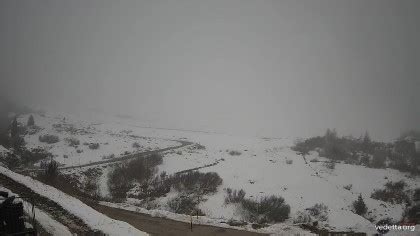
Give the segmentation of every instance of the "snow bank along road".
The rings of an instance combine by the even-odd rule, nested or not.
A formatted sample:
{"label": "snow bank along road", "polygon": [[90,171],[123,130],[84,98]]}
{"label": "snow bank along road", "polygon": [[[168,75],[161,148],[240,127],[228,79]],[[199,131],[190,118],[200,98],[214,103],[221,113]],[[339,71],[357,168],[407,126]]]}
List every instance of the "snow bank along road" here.
{"label": "snow bank along road", "polygon": [[55,220],[61,223],[67,227],[71,233],[80,235],[87,234],[94,234],[94,231],[89,227],[79,218],[75,216],[60,206],[60,205],[53,201],[36,193],[29,188],[0,173],[0,185],[23,197],[26,197],[32,199],[37,208],[38,208],[52,216]]}

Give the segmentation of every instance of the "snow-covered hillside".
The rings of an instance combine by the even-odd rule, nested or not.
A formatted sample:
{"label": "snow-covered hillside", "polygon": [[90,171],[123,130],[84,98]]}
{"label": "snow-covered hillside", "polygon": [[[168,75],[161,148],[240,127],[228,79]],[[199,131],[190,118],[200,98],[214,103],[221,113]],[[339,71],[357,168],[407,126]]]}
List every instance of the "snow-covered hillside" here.
{"label": "snow-covered hillside", "polygon": [[[167,139],[157,139],[138,135],[128,130],[121,129],[118,125],[112,124],[107,124],[77,119],[71,115],[65,114],[48,113],[43,115],[34,114],[35,124],[36,128],[28,129],[27,133],[24,137],[27,148],[34,148],[41,147],[52,153],[56,161],[66,166],[81,165],[117,157],[135,152],[139,152],[152,150],[179,145],[178,142]],[[59,141],[55,143],[40,142],[39,137],[43,135],[53,135],[58,137]],[[25,125],[29,115],[22,115],[18,120],[21,124]],[[78,144],[72,145],[70,140],[75,140]],[[90,146],[92,144],[100,144],[96,147]]]}
{"label": "snow-covered hillside", "polygon": [[[118,157],[126,152],[139,152],[180,145],[175,140],[185,140],[201,144],[205,148],[195,148],[188,146],[165,152],[162,164],[158,166],[160,172],[164,171],[169,174],[196,168],[201,172],[216,172],[223,180],[216,193],[205,196],[205,200],[200,203],[199,208],[205,213],[207,218],[215,219],[214,223],[232,219],[243,220],[240,207],[235,204],[225,204],[226,189],[244,189],[247,198],[256,199],[271,195],[282,196],[291,208],[290,218],[286,222],[263,228],[258,231],[274,233],[284,230],[285,225],[293,225],[293,219],[300,213],[320,202],[328,206],[328,220],[319,223],[324,227],[336,231],[354,231],[372,234],[377,232],[374,223],[381,219],[390,218],[396,220],[400,220],[404,210],[403,204],[392,204],[370,198],[371,194],[375,189],[381,189],[387,182],[404,180],[408,189],[420,188],[420,178],[409,176],[394,169],[376,169],[341,163],[337,163],[334,168],[328,168],[315,151],[305,158],[290,149],[294,139],[245,137],[221,134],[164,129],[157,129],[144,127],[132,120],[116,120],[106,123],[96,123],[92,120],[82,120],[72,119],[70,115],[48,114],[44,116],[35,115],[35,124],[42,128],[38,133],[24,136],[28,147],[43,146],[55,155],[55,159],[65,165],[74,165],[98,161],[113,154]],[[173,189],[168,196],[155,199],[153,211],[141,210],[152,213],[158,210],[160,217],[166,213],[176,219],[176,214],[169,213],[166,203],[175,193]],[[358,197],[361,193],[369,211],[364,218],[352,212],[352,204]],[[38,136],[46,133],[57,135],[60,139],[59,143],[47,144],[39,142]],[[116,206],[135,209],[139,202],[135,199],[129,199],[124,203]],[[68,137],[74,137],[81,141],[79,147],[70,147],[64,139]],[[82,143],[100,143],[99,149],[91,149]],[[71,128],[61,132],[56,124],[64,124]],[[19,118],[21,123],[26,123],[27,115]],[[106,180],[102,180],[101,184],[106,190]],[[132,147],[135,141],[140,147]],[[78,170],[71,170],[75,175]],[[101,176],[106,179],[106,173]],[[180,215],[179,219],[186,218]],[[102,194],[108,192],[103,190]]]}

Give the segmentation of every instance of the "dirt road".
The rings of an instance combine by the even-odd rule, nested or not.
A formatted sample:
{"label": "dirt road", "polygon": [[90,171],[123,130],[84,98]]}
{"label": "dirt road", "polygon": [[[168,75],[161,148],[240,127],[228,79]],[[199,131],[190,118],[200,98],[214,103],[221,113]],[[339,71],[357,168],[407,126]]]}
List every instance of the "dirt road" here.
{"label": "dirt road", "polygon": [[124,221],[139,229],[148,233],[154,236],[193,236],[191,235],[204,236],[257,236],[266,235],[252,232],[217,227],[204,225],[193,225],[193,231],[190,230],[190,224],[188,223],[161,218],[126,210],[95,204],[88,204],[94,209],[114,219]]}

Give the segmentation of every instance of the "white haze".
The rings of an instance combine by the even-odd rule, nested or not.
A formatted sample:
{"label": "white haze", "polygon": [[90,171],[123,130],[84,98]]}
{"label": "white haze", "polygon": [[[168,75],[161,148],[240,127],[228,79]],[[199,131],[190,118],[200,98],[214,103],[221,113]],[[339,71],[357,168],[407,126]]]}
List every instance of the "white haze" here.
{"label": "white haze", "polygon": [[419,13],[420,1],[363,1],[310,0],[304,1],[247,1],[243,0],[189,1],[111,1],[95,0],[23,1],[5,0],[0,2],[0,63],[1,93],[12,99],[31,105],[69,111],[95,110],[110,114],[131,115],[153,126],[215,131],[235,134],[282,137],[321,134],[328,127],[337,128],[340,133],[358,135],[368,130],[374,138],[389,139],[396,137],[403,130],[420,127],[419,77],[420,53]]}

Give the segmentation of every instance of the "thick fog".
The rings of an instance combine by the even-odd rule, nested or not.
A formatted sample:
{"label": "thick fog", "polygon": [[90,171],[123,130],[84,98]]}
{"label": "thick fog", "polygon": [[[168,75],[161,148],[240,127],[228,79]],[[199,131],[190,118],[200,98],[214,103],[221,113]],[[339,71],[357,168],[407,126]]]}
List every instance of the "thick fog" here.
{"label": "thick fog", "polygon": [[32,106],[72,112],[90,110],[109,114],[130,115],[153,126],[215,131],[233,134],[282,137],[322,134],[327,127],[336,128],[340,134],[360,135],[367,129],[373,138],[388,139],[398,136],[401,131],[411,128],[420,128],[420,77],[420,1],[351,0],[263,1],[228,0],[210,1],[160,1],[44,0],[26,1],[4,0],[0,2],[0,61],[1,95]]}

